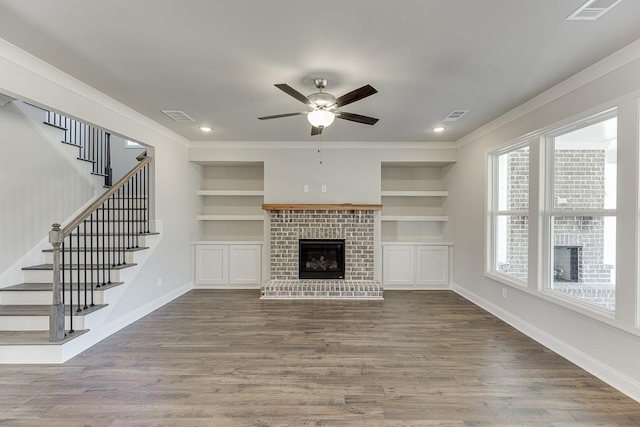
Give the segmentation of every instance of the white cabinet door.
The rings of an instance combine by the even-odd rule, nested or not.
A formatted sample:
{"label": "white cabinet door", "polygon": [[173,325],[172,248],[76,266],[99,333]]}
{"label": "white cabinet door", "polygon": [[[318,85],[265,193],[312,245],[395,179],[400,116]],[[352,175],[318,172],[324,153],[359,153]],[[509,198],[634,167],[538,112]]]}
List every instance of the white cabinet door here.
{"label": "white cabinet door", "polygon": [[383,246],[383,285],[389,285],[414,286],[414,271],[415,247],[407,245],[392,245],[390,246]]}
{"label": "white cabinet door", "polygon": [[261,265],[262,261],[260,245],[230,245],[230,261],[229,268],[230,272],[229,283],[232,285],[261,285]]}
{"label": "white cabinet door", "polygon": [[449,285],[449,246],[416,246],[416,276],[415,281],[417,286],[444,286]]}
{"label": "white cabinet door", "polygon": [[196,267],[195,282],[196,285],[225,285],[229,283],[229,245],[196,245],[195,252],[195,269]]}

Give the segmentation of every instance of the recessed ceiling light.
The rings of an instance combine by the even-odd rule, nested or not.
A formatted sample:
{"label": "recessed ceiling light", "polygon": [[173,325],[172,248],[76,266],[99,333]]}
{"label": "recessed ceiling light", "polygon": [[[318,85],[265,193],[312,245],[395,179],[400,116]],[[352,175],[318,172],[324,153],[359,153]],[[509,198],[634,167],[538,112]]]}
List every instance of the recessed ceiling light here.
{"label": "recessed ceiling light", "polygon": [[434,127],[432,130],[435,132],[441,132],[445,130],[445,127],[439,126],[438,127]]}
{"label": "recessed ceiling light", "polygon": [[213,128],[205,126],[201,126],[199,129],[204,132],[211,132]]}

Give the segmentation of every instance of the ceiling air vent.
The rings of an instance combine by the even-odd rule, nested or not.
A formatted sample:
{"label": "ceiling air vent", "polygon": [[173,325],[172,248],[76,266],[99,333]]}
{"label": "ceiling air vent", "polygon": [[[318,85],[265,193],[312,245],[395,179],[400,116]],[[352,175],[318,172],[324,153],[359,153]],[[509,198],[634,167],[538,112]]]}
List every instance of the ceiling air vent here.
{"label": "ceiling air vent", "polygon": [[443,117],[442,122],[451,122],[456,121],[466,114],[467,112],[468,114],[468,110],[455,110],[450,113],[444,118]]}
{"label": "ceiling air vent", "polygon": [[569,16],[565,20],[596,20],[609,11],[623,0],[589,0]]}
{"label": "ceiling air vent", "polygon": [[172,110],[162,110],[162,112],[174,120],[178,122],[195,122],[195,120],[182,111]]}

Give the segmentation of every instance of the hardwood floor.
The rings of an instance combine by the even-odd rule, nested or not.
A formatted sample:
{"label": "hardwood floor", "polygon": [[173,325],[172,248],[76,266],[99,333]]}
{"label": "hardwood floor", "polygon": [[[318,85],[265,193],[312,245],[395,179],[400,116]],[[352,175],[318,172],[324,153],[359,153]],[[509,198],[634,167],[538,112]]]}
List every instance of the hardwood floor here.
{"label": "hardwood floor", "polygon": [[0,426],[128,426],[261,426],[386,426],[640,426],[640,405],[452,292],[385,292],[385,301],[259,301],[259,291],[196,291],[190,292],[61,366],[0,366]]}

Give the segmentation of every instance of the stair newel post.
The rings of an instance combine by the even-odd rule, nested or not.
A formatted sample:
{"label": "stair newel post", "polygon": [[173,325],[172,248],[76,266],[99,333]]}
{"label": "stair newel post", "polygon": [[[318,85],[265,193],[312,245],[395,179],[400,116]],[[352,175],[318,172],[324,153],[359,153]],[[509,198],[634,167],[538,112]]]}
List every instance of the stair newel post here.
{"label": "stair newel post", "polygon": [[63,235],[60,224],[56,223],[52,225],[52,229],[49,234],[49,241],[53,247],[53,296],[52,305],[50,309],[50,330],[49,339],[52,343],[64,339],[65,334],[64,327],[64,306],[62,300],[62,287],[60,279],[61,264],[60,257],[60,249],[63,239]]}

